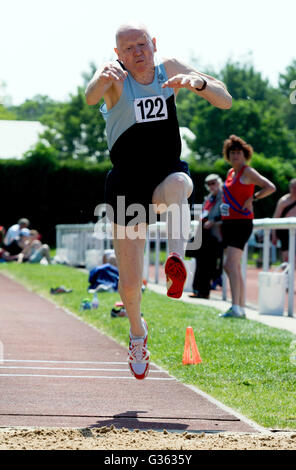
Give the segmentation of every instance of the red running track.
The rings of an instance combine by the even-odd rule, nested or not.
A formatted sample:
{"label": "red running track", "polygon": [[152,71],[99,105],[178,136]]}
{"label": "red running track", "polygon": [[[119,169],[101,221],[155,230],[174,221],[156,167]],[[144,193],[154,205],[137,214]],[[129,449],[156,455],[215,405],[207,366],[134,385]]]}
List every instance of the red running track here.
{"label": "red running track", "polygon": [[206,431],[213,432],[232,431],[253,432],[259,429],[241,417],[193,389],[182,384],[153,364],[149,376],[143,381],[138,381],[131,376],[126,363],[127,349],[121,346],[113,340],[47,300],[29,291],[21,285],[0,274],[0,338],[4,354],[0,366],[0,426],[76,427],[75,428],[110,425],[132,429],[146,429],[178,431]]}

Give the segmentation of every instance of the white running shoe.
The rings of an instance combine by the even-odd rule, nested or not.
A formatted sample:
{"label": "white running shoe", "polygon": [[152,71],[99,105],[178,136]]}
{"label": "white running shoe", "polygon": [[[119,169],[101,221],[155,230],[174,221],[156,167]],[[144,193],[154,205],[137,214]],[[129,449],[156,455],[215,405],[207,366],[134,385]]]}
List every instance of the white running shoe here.
{"label": "white running shoe", "polygon": [[224,313],[223,314],[219,314],[219,317],[224,318],[239,318],[243,319],[247,317],[246,316],[245,313],[240,312],[236,311],[231,307]]}
{"label": "white running shoe", "polygon": [[143,326],[145,330],[145,336],[141,338],[135,338],[130,334],[129,352],[128,359],[128,363],[132,374],[135,378],[139,380],[143,380],[147,375],[149,370],[150,354],[147,349],[148,327],[146,321],[142,319]]}

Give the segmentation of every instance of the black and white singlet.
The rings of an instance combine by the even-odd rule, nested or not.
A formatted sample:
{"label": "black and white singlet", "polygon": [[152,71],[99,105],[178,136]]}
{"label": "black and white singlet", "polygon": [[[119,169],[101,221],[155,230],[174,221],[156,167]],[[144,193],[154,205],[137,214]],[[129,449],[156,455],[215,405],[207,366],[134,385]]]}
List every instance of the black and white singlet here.
{"label": "black and white singlet", "polygon": [[155,65],[155,73],[153,82],[148,85],[143,85],[135,81],[130,73],[125,80],[121,96],[116,105],[108,111],[105,103],[100,108],[106,123],[107,141],[113,168],[108,174],[105,189],[106,203],[114,209],[114,221],[121,225],[126,225],[133,217],[120,217],[123,207],[118,208],[118,196],[124,196],[125,207],[135,204],[141,204],[146,210],[146,223],[154,223],[147,219],[149,207],[152,202],[152,194],[157,185],[172,173],[181,171],[189,174],[188,166],[186,162],[180,160],[181,148],[181,142],[176,110],[174,92],[172,88],[160,88],[167,79],[166,71],[163,64]]}

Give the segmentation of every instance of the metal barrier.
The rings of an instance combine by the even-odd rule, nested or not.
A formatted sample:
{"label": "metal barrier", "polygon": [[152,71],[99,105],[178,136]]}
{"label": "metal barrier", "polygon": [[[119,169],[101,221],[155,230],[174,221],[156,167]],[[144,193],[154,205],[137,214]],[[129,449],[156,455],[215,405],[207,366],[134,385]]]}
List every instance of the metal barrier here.
{"label": "metal barrier", "polygon": [[[288,277],[288,316],[293,317],[294,305],[294,299],[295,257],[295,239],[296,217],[291,217],[287,218],[274,218],[254,219],[254,230],[263,229],[264,233],[263,248],[263,271],[265,272],[269,271],[270,261],[270,244],[271,246],[270,238],[271,230],[276,230],[289,229],[289,253],[288,262],[289,266]],[[245,252],[243,258],[243,273],[245,279],[246,277],[246,269],[248,245],[246,245]]]}
{"label": "metal barrier", "polygon": [[88,224],[72,224],[56,225],[56,256],[59,262],[75,266],[86,266],[102,264],[103,254],[105,249],[110,249],[111,245],[111,237],[107,236],[107,232],[102,234],[95,230],[96,225],[92,223]]}
{"label": "metal barrier", "polygon": [[[56,226],[56,256],[59,261],[74,266],[86,266],[88,263],[88,255],[92,255],[94,262],[97,258],[96,264],[101,264],[105,250],[112,248],[112,237],[111,224],[105,223],[101,225],[92,223],[88,224],[65,224]],[[149,273],[149,266],[153,264],[155,267],[154,283],[159,283],[160,247],[164,243],[166,252],[168,255],[167,232],[167,226],[165,222],[158,222],[148,227],[147,234],[144,257],[144,271],[143,275],[145,279],[150,280]],[[194,236],[198,228],[198,221],[195,220],[191,222],[191,230],[190,235]],[[150,245],[154,244],[153,250],[155,254],[154,259],[152,263],[150,257],[152,250]]]}
{"label": "metal barrier", "polygon": [[[102,264],[104,250],[112,248],[112,233],[111,224],[107,222],[105,216],[96,223],[84,224],[61,224],[56,226],[56,255],[58,260],[67,264],[75,266],[86,266],[93,263],[88,263],[88,258],[92,259],[94,264]],[[144,264],[144,278],[149,280],[149,272],[151,244],[155,244],[155,277],[154,282],[158,284],[159,278],[160,243],[164,243],[166,247],[166,252],[168,252],[167,243],[167,226],[165,222],[158,222],[148,226],[147,235],[147,239],[145,247]],[[195,233],[198,227],[198,220],[200,219],[202,208],[202,204],[194,204],[192,208],[192,218],[194,219],[191,223],[191,236]]]}

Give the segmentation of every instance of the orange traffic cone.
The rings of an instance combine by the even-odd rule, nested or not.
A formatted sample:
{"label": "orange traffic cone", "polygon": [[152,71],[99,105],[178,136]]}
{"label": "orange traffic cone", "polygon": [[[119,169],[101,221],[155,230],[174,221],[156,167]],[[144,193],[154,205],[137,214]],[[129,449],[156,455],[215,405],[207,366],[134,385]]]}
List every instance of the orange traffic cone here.
{"label": "orange traffic cone", "polygon": [[[182,363],[184,364],[182,365],[191,364],[197,364],[202,362],[196,343],[193,330],[192,327],[187,327],[186,331],[185,340],[184,350]],[[191,355],[191,351],[192,353],[192,358]]]}

